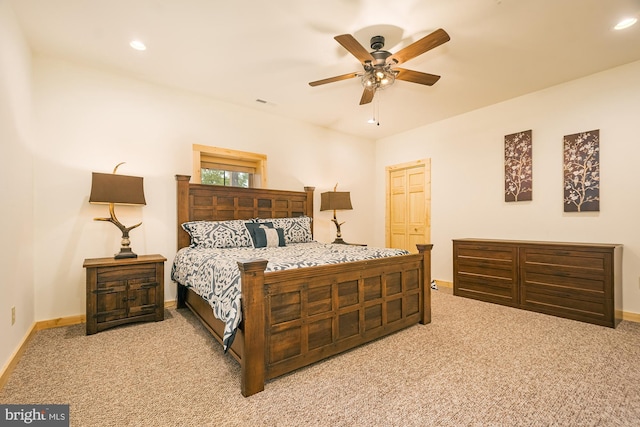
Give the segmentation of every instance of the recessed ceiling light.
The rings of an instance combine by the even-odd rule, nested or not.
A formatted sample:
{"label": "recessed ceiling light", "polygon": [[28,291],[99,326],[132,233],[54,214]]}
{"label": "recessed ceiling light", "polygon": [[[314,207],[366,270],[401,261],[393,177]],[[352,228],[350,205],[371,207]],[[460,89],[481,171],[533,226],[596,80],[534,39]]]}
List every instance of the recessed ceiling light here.
{"label": "recessed ceiling light", "polygon": [[142,42],[138,40],[134,40],[130,42],[130,46],[134,49],[137,50],[142,51],[146,50],[146,45]]}
{"label": "recessed ceiling light", "polygon": [[616,30],[620,30],[628,28],[635,24],[637,22],[637,18],[626,18],[622,20],[613,28]]}

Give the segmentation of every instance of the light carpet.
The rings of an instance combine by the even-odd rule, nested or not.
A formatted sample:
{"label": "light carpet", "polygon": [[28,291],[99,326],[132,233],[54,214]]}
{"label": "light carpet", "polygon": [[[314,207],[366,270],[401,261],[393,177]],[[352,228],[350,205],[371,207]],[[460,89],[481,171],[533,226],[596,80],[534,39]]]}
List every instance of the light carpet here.
{"label": "light carpet", "polygon": [[640,323],[624,322],[612,329],[457,297],[442,289],[432,291],[432,324],[414,326],[401,332],[268,382],[264,391],[245,399],[240,393],[240,366],[232,359],[187,310],[166,309],[164,322],[127,325],[86,337],[83,324],[37,332],[0,396],[0,403],[70,404],[71,426],[515,426],[640,426]]}

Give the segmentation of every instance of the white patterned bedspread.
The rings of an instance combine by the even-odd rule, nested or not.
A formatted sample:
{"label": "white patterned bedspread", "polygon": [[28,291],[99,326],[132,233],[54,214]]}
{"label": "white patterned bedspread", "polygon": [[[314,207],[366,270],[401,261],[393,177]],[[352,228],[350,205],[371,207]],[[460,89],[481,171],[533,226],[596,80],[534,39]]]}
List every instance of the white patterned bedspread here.
{"label": "white patterned bedspread", "polygon": [[237,265],[238,261],[246,261],[252,259],[268,259],[266,272],[356,261],[402,255],[409,254],[404,250],[311,242],[309,243],[294,243],[283,247],[261,248],[251,248],[247,247],[219,249],[205,248],[184,248],[178,251],[174,260],[171,272],[171,279],[190,288],[209,302],[216,317],[225,323],[223,342],[225,350],[231,345],[237,328],[242,319],[240,298],[241,294],[240,272]]}

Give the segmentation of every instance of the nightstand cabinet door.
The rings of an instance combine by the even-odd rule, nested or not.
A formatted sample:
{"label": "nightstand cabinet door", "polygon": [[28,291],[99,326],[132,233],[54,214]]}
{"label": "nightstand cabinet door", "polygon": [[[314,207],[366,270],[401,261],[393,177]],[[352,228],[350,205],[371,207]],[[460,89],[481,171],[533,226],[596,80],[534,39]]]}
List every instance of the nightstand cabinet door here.
{"label": "nightstand cabinet door", "polygon": [[158,305],[156,296],[158,292],[159,282],[152,278],[146,277],[148,278],[141,278],[128,281],[128,316],[137,316],[145,314],[154,313]]}
{"label": "nightstand cabinet door", "polygon": [[96,322],[101,324],[122,319],[127,317],[127,292],[126,281],[101,281],[96,281],[95,289],[91,291],[92,295],[88,295],[88,298],[95,298],[96,304],[92,316],[96,318]]}
{"label": "nightstand cabinet door", "polygon": [[137,258],[116,260],[112,258],[86,259],[84,264],[87,276],[87,309],[86,316],[87,334],[92,334],[108,328],[132,322],[147,321],[159,321],[164,319],[164,263],[167,259],[159,255],[145,255]]}

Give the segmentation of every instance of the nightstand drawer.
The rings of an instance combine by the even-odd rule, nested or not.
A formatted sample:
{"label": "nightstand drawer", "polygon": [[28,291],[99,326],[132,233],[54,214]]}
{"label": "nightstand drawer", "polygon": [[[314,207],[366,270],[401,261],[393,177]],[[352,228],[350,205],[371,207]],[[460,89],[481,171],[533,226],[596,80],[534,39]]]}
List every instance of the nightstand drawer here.
{"label": "nightstand drawer", "polygon": [[98,276],[98,282],[101,283],[120,280],[127,280],[151,278],[155,278],[157,265],[155,264],[147,264],[143,265],[132,265],[116,267],[99,267],[97,272]]}

